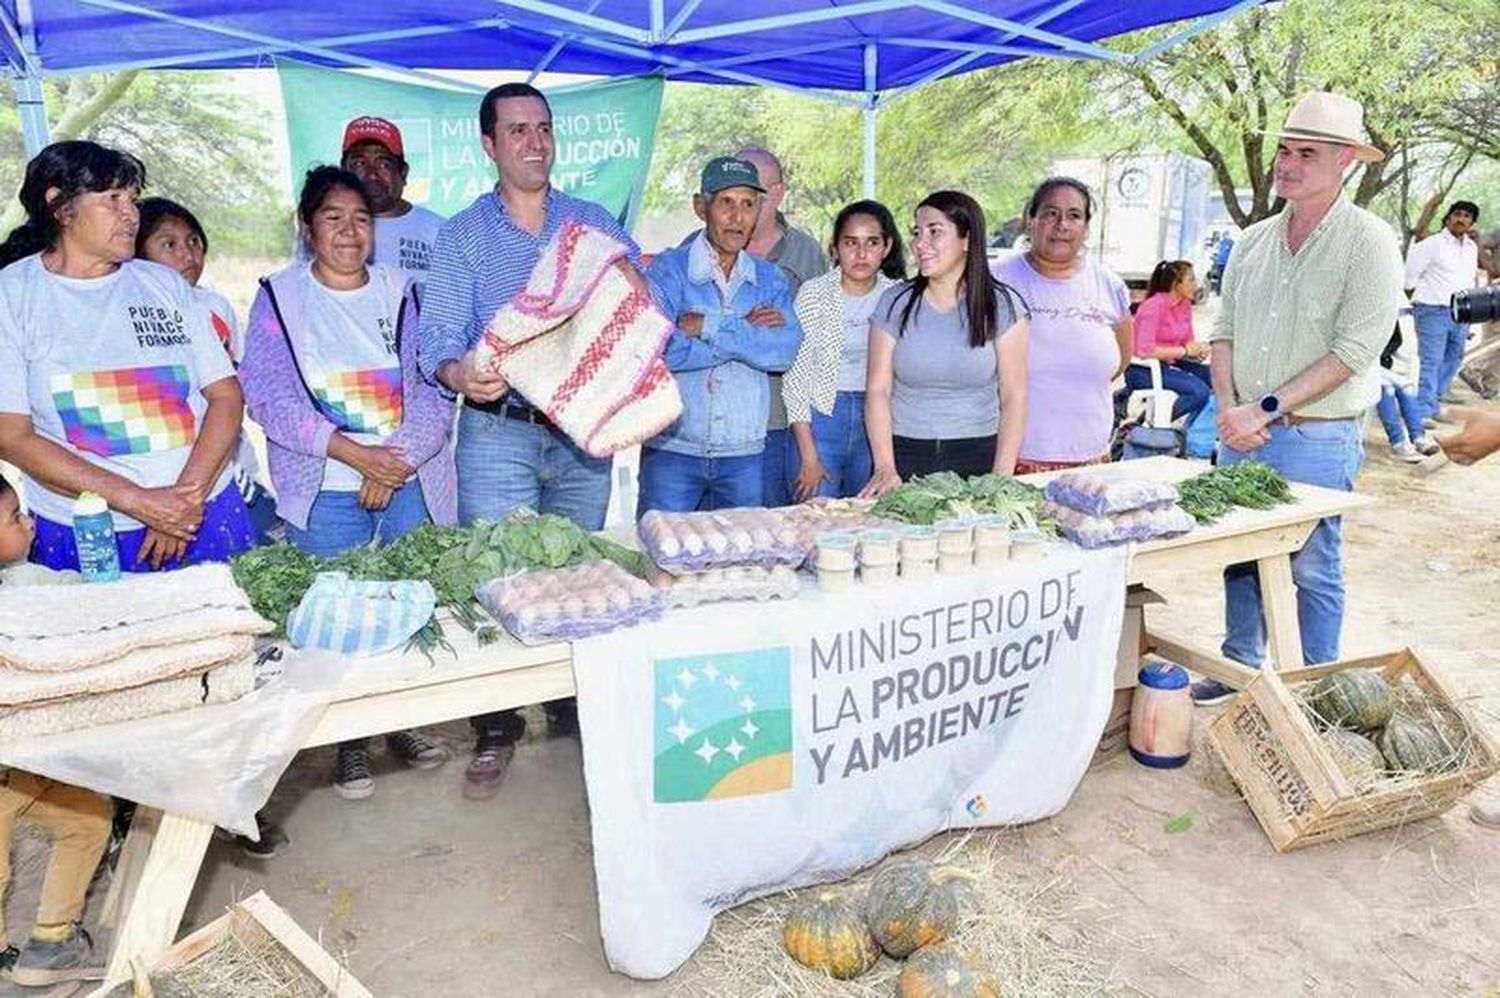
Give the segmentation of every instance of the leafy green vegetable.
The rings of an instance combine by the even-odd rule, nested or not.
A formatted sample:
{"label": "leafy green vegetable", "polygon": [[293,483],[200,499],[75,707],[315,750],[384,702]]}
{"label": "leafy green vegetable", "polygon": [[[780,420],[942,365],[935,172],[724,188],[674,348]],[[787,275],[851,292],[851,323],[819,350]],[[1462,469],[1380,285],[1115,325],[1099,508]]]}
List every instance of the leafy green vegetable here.
{"label": "leafy green vegetable", "polygon": [[1295,501],[1288,482],[1278,471],[1260,462],[1248,461],[1229,466],[1217,468],[1179,483],[1180,505],[1201,524],[1212,523],[1236,507],[1267,509],[1280,504]]}
{"label": "leafy green vegetable", "polygon": [[[559,568],[590,561],[611,560],[642,579],[650,568],[646,555],[585,531],[561,516],[520,511],[501,523],[479,521],[466,529],[423,524],[389,545],[358,547],[330,559],[318,559],[284,543],[251,550],[232,561],[235,580],[246,592],[258,613],[275,623],[281,635],[288,615],[299,603],[319,571],[344,571],[352,578],[376,580],[424,580],[432,584],[439,606],[446,608],[460,624],[477,635],[482,643],[495,635],[494,625],[473,597],[477,586],[491,579],[531,568]],[[413,646],[429,655],[434,648],[447,647],[436,618],[413,639]]]}
{"label": "leafy green vegetable", "polygon": [[1194,821],[1190,812],[1186,812],[1173,818],[1164,824],[1164,831],[1168,834],[1180,834],[1189,830],[1193,827]]}
{"label": "leafy green vegetable", "polygon": [[914,478],[881,497],[870,511],[874,515],[919,524],[931,524],[942,519],[983,515],[1004,515],[1019,529],[1042,529],[1050,532],[1054,526],[1043,511],[1044,495],[1040,488],[1007,476],[993,473],[965,479],[951,472],[940,472],[932,475]]}

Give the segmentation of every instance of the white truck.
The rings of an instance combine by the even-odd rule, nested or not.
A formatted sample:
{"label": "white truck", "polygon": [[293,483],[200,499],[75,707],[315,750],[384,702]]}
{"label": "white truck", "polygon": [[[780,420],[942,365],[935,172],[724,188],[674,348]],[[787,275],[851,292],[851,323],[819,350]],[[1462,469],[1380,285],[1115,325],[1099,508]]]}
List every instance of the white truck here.
{"label": "white truck", "polygon": [[1211,264],[1212,234],[1208,229],[1211,173],[1207,162],[1175,152],[1145,152],[1101,158],[1064,158],[1052,162],[1052,175],[1072,176],[1088,185],[1095,194],[1096,206],[1087,247],[1093,258],[1137,289],[1144,288],[1156,264],[1162,260],[1185,259],[1194,263],[1201,283]]}

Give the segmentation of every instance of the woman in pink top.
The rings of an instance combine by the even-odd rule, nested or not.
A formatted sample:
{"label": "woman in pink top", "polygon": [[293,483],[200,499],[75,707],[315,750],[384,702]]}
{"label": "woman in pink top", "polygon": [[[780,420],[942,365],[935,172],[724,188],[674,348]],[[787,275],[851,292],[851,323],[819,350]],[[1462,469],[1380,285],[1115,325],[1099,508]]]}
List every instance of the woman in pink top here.
{"label": "woman in pink top", "polygon": [[1153,358],[1161,363],[1162,387],[1177,393],[1173,408],[1173,420],[1187,416],[1189,422],[1207,405],[1212,391],[1209,367],[1200,361],[1207,353],[1207,347],[1195,340],[1192,322],[1193,301],[1197,288],[1193,265],[1185,260],[1161,261],[1155,268],[1148,284],[1146,299],[1137,307],[1134,319],[1133,346],[1134,361],[1125,372],[1126,385],[1133,390],[1152,389],[1150,369],[1139,361]]}

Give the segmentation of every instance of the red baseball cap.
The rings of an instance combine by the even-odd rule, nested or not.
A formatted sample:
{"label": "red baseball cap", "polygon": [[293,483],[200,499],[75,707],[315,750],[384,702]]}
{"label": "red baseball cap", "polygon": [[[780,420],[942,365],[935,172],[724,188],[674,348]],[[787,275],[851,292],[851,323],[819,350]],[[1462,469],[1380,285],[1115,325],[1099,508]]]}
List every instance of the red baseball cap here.
{"label": "red baseball cap", "polygon": [[393,122],[382,118],[370,116],[361,116],[350,121],[345,128],[341,151],[347,152],[356,145],[363,142],[372,141],[380,144],[397,157],[405,157],[401,132]]}

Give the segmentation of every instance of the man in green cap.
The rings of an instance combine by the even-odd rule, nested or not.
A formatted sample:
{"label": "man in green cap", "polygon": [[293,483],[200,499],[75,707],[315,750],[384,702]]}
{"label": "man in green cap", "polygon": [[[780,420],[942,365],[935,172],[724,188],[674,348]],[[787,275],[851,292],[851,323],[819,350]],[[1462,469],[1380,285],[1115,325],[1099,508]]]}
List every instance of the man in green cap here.
{"label": "man in green cap", "polygon": [[705,227],[689,244],[659,254],[645,272],[659,307],[677,323],[665,349],[665,360],[677,379],[683,402],[683,413],[676,423],[642,447],[639,510],[687,511],[761,505],[763,493],[761,455],[765,446],[771,374],[785,371],[794,359],[803,334],[794,311],[790,286],[777,266],[746,252],[766,192],[754,165],[742,158],[719,157],[706,164],[692,205]]}

